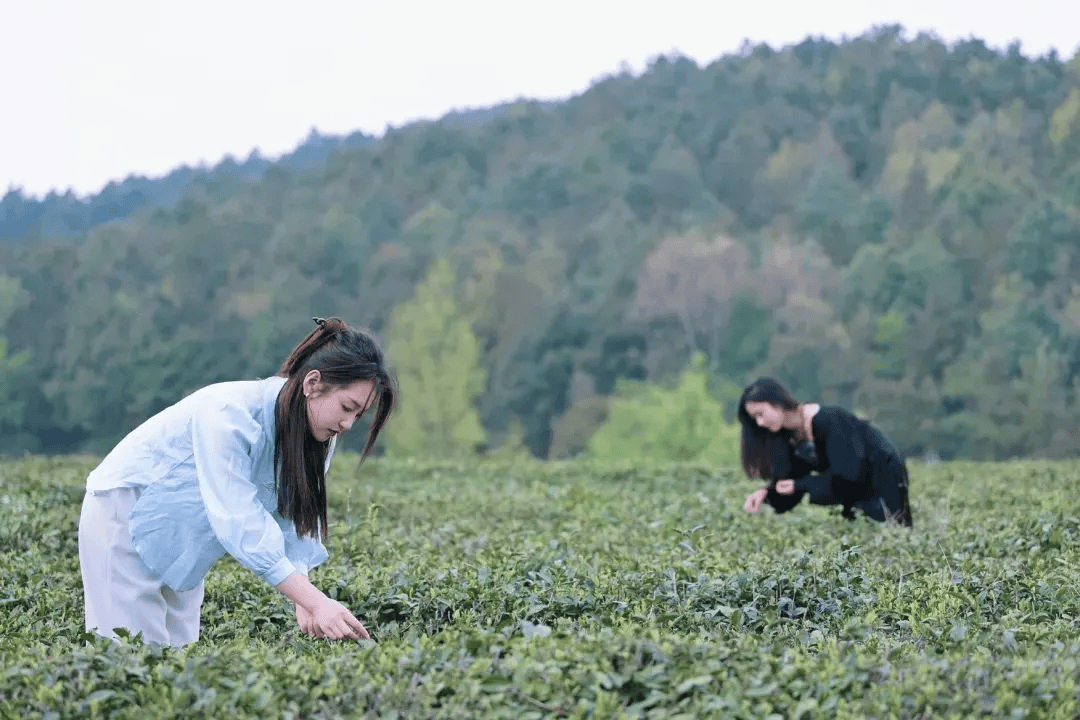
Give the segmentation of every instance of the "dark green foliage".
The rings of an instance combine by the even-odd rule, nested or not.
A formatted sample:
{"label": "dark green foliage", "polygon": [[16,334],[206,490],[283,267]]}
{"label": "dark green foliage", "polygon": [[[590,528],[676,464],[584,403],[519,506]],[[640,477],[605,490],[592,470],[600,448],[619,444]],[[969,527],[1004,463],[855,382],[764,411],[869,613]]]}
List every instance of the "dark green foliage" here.
{"label": "dark green foliage", "polygon": [[172,171],[165,177],[154,179],[138,176],[130,176],[119,182],[111,182],[97,194],[81,200],[69,191],[63,195],[51,193],[39,200],[22,196],[22,191],[11,189],[0,199],[0,242],[31,242],[42,238],[71,235],[81,236],[97,224],[125,218],[135,213],[152,208],[170,206],[197,183],[232,183],[256,180],[275,163],[295,169],[305,169],[323,165],[336,149],[369,146],[376,140],[359,132],[345,137],[323,136],[314,131],[297,149],[274,162],[263,158],[255,151],[240,164],[231,155],[210,169],[195,169],[184,166]]}
{"label": "dark green foliage", "polygon": [[[950,46],[926,34],[907,41],[890,25],[840,43],[810,39],[788,48],[748,47],[701,68],[688,58],[659,58],[640,76],[614,74],[562,103],[519,102],[392,130],[379,139],[312,137],[292,158],[224,163],[208,173],[174,174],[155,184],[130,179],[104,193],[69,226],[60,227],[72,199],[50,198],[47,209],[29,207],[16,192],[0,200],[0,225],[23,228],[21,240],[0,244],[0,286],[22,288],[16,308],[0,308],[0,341],[33,372],[0,386],[0,453],[101,451],[155,410],[214,380],[268,375],[316,315],[336,314],[381,333],[436,258],[450,258],[463,296],[476,275],[470,257],[498,258],[471,310],[488,382],[476,405],[494,443],[516,421],[535,455],[548,456],[552,429],[569,409],[611,392],[620,376],[659,382],[682,371],[694,351],[705,352],[713,379],[741,384],[760,374],[776,375],[811,400],[859,403],[907,452],[982,459],[1077,454],[1080,434],[1034,431],[1014,408],[984,423],[976,417],[1007,401],[1039,411],[1021,367],[1044,364],[1061,387],[1058,429],[1080,427],[1080,212],[1080,68],[1053,55],[1029,60],[1014,47],[1000,53],[976,39]],[[696,262],[709,253],[671,254],[651,276],[646,259],[688,237],[716,247],[739,247],[695,279]],[[654,291],[665,274],[683,279],[680,302],[663,302]],[[641,338],[623,352],[621,337]]]}
{"label": "dark green foliage", "polygon": [[1030,717],[1072,719],[1080,702],[1080,467],[1076,462],[912,465],[914,531],[844,520],[835,511],[805,506],[788,515],[747,516],[740,505],[754,485],[732,470],[693,465],[366,462],[344,454],[330,475],[330,561],[311,575],[316,585],[360,615],[377,642],[330,643],[299,635],[288,601],[228,558],[208,575],[201,641],[182,650],[153,648],[134,640],[113,643],[84,634],[76,530],[84,480],[93,460],[31,458],[0,465],[0,718],[374,717],[488,718],[591,717]]}

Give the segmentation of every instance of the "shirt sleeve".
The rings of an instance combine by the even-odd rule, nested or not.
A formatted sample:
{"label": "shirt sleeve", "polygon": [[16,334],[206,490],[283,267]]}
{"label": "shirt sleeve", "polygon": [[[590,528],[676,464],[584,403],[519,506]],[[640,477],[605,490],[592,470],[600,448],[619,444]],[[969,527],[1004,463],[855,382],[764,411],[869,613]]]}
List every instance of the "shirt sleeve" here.
{"label": "shirt sleeve", "polygon": [[783,495],[777,492],[775,487],[775,483],[770,483],[767,487],[767,493],[765,501],[768,505],[772,506],[776,513],[781,514],[790,511],[800,503],[805,495],[805,491],[797,489],[792,493],[787,495]]}
{"label": "shirt sleeve", "polygon": [[763,478],[766,482],[767,494],[764,502],[772,507],[778,514],[788,512],[797,506],[802,500],[805,492],[797,490],[793,494],[783,495],[777,492],[775,488],[776,481],[786,479],[797,479],[799,471],[806,472],[804,468],[797,468],[791,445],[782,438],[771,434],[766,436],[765,451],[769,458],[769,475]]}
{"label": "shirt sleeve", "polygon": [[796,481],[796,494],[804,492],[810,496],[810,503],[820,505],[836,505],[842,502],[833,491],[831,479],[827,473],[822,475],[810,475]]}
{"label": "shirt sleeve", "polygon": [[825,435],[825,453],[828,466],[826,470],[818,474],[808,476],[796,482],[796,489],[806,491],[811,494],[811,502],[818,504],[838,504],[848,501],[862,499],[865,489],[865,480],[861,471],[867,452],[865,440],[853,424],[839,421],[834,419],[824,423],[823,431]]}
{"label": "shirt sleeve", "polygon": [[211,528],[224,549],[241,563],[272,585],[278,585],[297,569],[285,553],[285,537],[279,524],[259,500],[252,475],[253,466],[252,452],[261,439],[262,429],[249,412],[231,403],[204,407],[192,418],[192,442],[197,482]]}
{"label": "shirt sleeve", "polygon": [[310,574],[310,570],[326,561],[328,554],[324,546],[317,538],[309,536],[299,538],[292,523],[286,519],[278,517],[276,519],[284,537],[285,549],[285,555],[293,565],[296,571],[306,576]]}
{"label": "shirt sleeve", "polygon": [[843,503],[833,492],[831,478],[826,475],[808,475],[795,479],[795,491],[788,495],[780,495],[775,488],[775,482],[769,485],[766,501],[779,513],[787,512],[799,504],[804,496],[809,496],[809,502],[818,505],[834,505]]}

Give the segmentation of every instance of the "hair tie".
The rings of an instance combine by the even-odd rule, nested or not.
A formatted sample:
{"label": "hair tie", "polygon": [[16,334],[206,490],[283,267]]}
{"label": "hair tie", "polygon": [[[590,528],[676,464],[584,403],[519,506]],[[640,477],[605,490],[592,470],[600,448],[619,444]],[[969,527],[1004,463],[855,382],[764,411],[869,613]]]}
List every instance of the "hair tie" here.
{"label": "hair tie", "polygon": [[325,327],[326,320],[323,318],[317,317],[313,317],[312,320],[321,328]]}

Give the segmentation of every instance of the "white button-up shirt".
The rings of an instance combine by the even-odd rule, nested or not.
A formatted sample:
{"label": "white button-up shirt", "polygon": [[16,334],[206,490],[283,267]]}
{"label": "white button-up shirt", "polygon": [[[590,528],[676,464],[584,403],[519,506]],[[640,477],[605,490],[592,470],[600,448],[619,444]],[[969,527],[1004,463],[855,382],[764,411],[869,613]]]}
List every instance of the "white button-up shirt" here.
{"label": "white button-up shirt", "polygon": [[[120,487],[138,488],[141,493],[130,514],[130,543],[151,572],[165,584],[180,591],[196,587],[213,564],[227,552],[272,585],[277,585],[295,571],[305,574],[328,557],[318,538],[299,538],[292,523],[278,514],[274,466],[276,398],[287,379],[275,376],[264,380],[216,383],[199,390],[152,417],[126,436],[88,476],[87,491],[94,493]],[[332,439],[326,468],[335,447]]]}

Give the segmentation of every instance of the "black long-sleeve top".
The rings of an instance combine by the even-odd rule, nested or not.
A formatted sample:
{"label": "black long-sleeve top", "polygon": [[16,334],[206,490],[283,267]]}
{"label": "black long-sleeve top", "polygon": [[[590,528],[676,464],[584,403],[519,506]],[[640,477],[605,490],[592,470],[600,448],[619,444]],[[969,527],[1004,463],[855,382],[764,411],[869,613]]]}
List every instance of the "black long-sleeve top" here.
{"label": "black long-sleeve top", "polygon": [[816,462],[812,463],[797,456],[788,443],[772,443],[773,475],[775,479],[795,479],[795,492],[789,495],[780,495],[771,482],[766,500],[778,512],[786,512],[800,503],[804,495],[809,495],[811,503],[823,505],[843,505],[847,509],[860,502],[870,500],[879,494],[881,477],[903,466],[903,460],[894,446],[877,428],[841,407],[821,406],[811,422]]}

